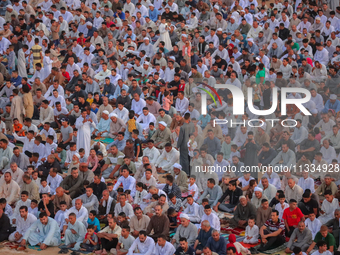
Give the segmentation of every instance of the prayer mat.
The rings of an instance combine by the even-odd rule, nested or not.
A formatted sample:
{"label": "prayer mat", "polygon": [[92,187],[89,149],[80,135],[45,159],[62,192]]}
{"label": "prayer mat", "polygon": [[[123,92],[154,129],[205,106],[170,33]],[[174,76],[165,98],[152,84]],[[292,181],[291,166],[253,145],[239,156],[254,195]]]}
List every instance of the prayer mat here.
{"label": "prayer mat", "polygon": [[[286,244],[282,244],[282,245],[273,249],[265,251],[261,251],[261,253],[268,254],[275,254],[279,253],[284,250],[286,249]],[[261,245],[256,246],[255,248],[259,249]]]}
{"label": "prayer mat", "polygon": [[34,250],[41,251],[40,246],[35,245],[37,246],[28,245],[28,248]]}
{"label": "prayer mat", "polygon": [[252,247],[256,247],[260,242],[259,240],[259,242],[255,244],[251,244],[245,243],[243,241],[239,243],[243,246],[243,247],[248,248],[248,249]]}
{"label": "prayer mat", "polygon": [[105,144],[109,144],[115,140],[113,138],[105,137],[100,137],[102,138],[97,138],[93,140],[96,142],[98,141],[104,143]]}
{"label": "prayer mat", "polygon": [[[244,236],[240,236],[236,235],[236,242],[242,242],[244,240]],[[229,242],[229,234],[223,234],[222,232],[221,236],[225,238],[227,241],[228,244]]]}

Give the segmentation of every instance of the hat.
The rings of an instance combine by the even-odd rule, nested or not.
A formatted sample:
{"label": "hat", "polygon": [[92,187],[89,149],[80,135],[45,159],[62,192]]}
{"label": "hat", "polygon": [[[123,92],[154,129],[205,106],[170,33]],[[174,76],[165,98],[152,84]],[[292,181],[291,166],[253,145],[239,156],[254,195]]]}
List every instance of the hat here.
{"label": "hat", "polygon": [[213,8],[218,9],[219,9],[219,7],[216,3]]}
{"label": "hat", "polygon": [[331,100],[336,100],[337,98],[338,97],[334,94],[331,94],[330,97]]}
{"label": "hat", "polygon": [[318,113],[317,109],[312,109],[311,112],[313,114],[317,114]]}
{"label": "hat", "polygon": [[143,63],[147,65],[150,66],[150,63],[146,61]]}
{"label": "hat", "polygon": [[320,21],[321,19],[322,18],[318,17],[315,19]]}
{"label": "hat", "polygon": [[184,218],[188,220],[190,220],[189,216],[185,213],[181,213],[180,216],[180,218]]}
{"label": "hat", "polygon": [[264,190],[258,187],[255,187],[254,192],[258,191],[262,193],[263,191]]}
{"label": "hat", "polygon": [[234,20],[236,20],[235,16],[231,16],[230,18]]}
{"label": "hat", "polygon": [[164,125],[162,126],[167,127],[167,124],[163,121],[161,121],[157,124]]}
{"label": "hat", "polygon": [[250,42],[254,43],[254,42],[252,38],[248,38],[247,41]]}
{"label": "hat", "polygon": [[112,117],[116,117],[117,119],[118,115],[112,112],[109,116],[111,118]]}
{"label": "hat", "polygon": [[181,36],[187,38],[187,35],[186,34],[182,34]]}
{"label": "hat", "polygon": [[180,164],[176,163],[173,165],[173,167],[178,169],[182,169],[182,166]]}
{"label": "hat", "polygon": [[154,7],[154,5],[153,4],[149,4],[149,8],[150,6]]}
{"label": "hat", "polygon": [[107,115],[111,114],[106,110],[105,109],[102,113]]}
{"label": "hat", "polygon": [[86,21],[86,26],[92,26],[93,24],[92,23],[88,21],[87,23]]}
{"label": "hat", "polygon": [[13,9],[13,6],[11,5],[7,5],[6,8],[11,9]]}
{"label": "hat", "polygon": [[221,31],[222,32],[223,31],[222,28],[218,28],[217,31]]}
{"label": "hat", "polygon": [[171,60],[175,61],[177,59],[173,56],[169,57]]}
{"label": "hat", "polygon": [[240,10],[240,12],[246,12],[244,10]]}
{"label": "hat", "polygon": [[76,156],[79,160],[80,156],[78,153],[77,153],[75,153],[74,156]]}
{"label": "hat", "polygon": [[144,37],[143,41],[144,40],[151,40],[147,37]]}

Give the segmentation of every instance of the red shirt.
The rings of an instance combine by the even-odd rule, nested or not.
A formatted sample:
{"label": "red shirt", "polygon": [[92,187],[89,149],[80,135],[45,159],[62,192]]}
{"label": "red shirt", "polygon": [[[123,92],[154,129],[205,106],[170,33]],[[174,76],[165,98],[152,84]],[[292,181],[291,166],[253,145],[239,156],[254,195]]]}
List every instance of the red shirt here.
{"label": "red shirt", "polygon": [[184,84],[180,84],[178,90],[179,91],[184,91],[185,87],[185,82]]}
{"label": "red shirt", "polygon": [[62,74],[68,82],[70,81],[70,77],[69,73],[65,71],[63,74],[62,72]]}
{"label": "red shirt", "polygon": [[298,223],[302,220],[300,219],[304,216],[300,209],[298,207],[292,211],[291,212],[290,208],[286,208],[283,213],[283,217],[282,218],[287,221],[289,227],[291,226],[298,225]]}

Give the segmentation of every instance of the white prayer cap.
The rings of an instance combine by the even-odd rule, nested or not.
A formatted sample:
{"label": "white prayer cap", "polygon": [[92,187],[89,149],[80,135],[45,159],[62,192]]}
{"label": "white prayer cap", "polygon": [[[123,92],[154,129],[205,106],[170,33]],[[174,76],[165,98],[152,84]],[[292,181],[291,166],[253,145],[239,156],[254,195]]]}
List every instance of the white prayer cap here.
{"label": "white prayer cap", "polygon": [[188,36],[186,34],[182,34],[181,36],[187,38]]}
{"label": "white prayer cap", "polygon": [[151,40],[147,37],[144,37],[143,41],[144,40]]}
{"label": "white prayer cap", "polygon": [[154,7],[154,5],[153,4],[149,4],[149,8],[150,6]]}
{"label": "white prayer cap", "polygon": [[13,10],[13,6],[11,5],[7,5],[6,8],[11,9]]}
{"label": "white prayer cap", "polygon": [[219,7],[216,3],[213,8],[218,9],[219,9]]}
{"label": "white prayer cap", "polygon": [[250,42],[254,43],[254,42],[252,38],[248,38],[247,41]]}
{"label": "white prayer cap", "polygon": [[76,156],[79,160],[80,156],[78,153],[77,153],[75,153],[74,156]]}
{"label": "white prayer cap", "polygon": [[92,23],[88,21],[87,23],[86,21],[86,26],[92,26],[93,24]]}
{"label": "white prayer cap", "polygon": [[222,28],[218,28],[217,31],[221,31],[222,32],[223,31]]}
{"label": "white prayer cap", "polygon": [[83,20],[81,19],[86,20],[86,18],[82,15],[80,15],[80,19]]}
{"label": "white prayer cap", "polygon": [[112,112],[109,116],[111,118],[112,117],[116,117],[117,119],[118,115]]}
{"label": "white prayer cap", "polygon": [[318,17],[315,19],[320,21],[321,19],[322,18]]}
{"label": "white prayer cap", "polygon": [[181,213],[180,216],[180,218],[184,218],[185,219],[190,220],[189,216],[185,213]]}
{"label": "white prayer cap", "polygon": [[107,115],[111,114],[106,110],[105,109],[102,113]]}
{"label": "white prayer cap", "polygon": [[331,100],[336,100],[337,98],[338,97],[334,94],[331,94],[330,97]]}
{"label": "white prayer cap", "polygon": [[235,16],[231,16],[231,19],[236,20]]}
{"label": "white prayer cap", "polygon": [[176,61],[176,58],[173,56],[171,56],[170,59],[173,59],[171,60]]}
{"label": "white prayer cap", "polygon": [[262,193],[263,191],[261,188],[257,187],[255,187],[254,192],[258,191]]}
{"label": "white prayer cap", "polygon": [[147,65],[150,66],[150,63],[146,61],[143,63]]}
{"label": "white prayer cap", "polygon": [[182,169],[182,166],[180,164],[176,163],[173,165],[173,167],[178,169]]}
{"label": "white prayer cap", "polygon": [[239,200],[244,199],[246,199],[246,197],[242,195],[242,196],[239,197]]}
{"label": "white prayer cap", "polygon": [[312,109],[311,112],[313,114],[317,114],[318,113],[317,109]]}
{"label": "white prayer cap", "polygon": [[246,12],[243,10],[239,11],[242,12]]}
{"label": "white prayer cap", "polygon": [[167,125],[164,121],[160,121],[159,124],[165,126],[163,127],[167,127]]}

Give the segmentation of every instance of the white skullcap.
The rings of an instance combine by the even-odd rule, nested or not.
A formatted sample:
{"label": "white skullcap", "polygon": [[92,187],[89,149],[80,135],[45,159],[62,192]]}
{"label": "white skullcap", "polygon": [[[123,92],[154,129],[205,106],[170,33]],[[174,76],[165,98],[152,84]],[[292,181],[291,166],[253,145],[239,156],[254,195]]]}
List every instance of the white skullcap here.
{"label": "white skullcap", "polygon": [[252,38],[248,38],[247,41],[250,42],[254,43],[254,42]]}
{"label": "white skullcap", "polygon": [[11,5],[7,5],[6,8],[11,9],[13,9],[13,6]]}
{"label": "white skullcap", "polygon": [[80,156],[78,153],[77,153],[75,153],[74,156],[76,156],[79,160]]}
{"label": "white skullcap", "polygon": [[169,58],[175,61],[177,59],[173,56],[172,56]]}
{"label": "white skullcap", "polygon": [[161,121],[157,124],[164,125],[162,126],[167,127],[167,124],[163,121]]}
{"label": "white skullcap", "polygon": [[175,163],[173,166],[173,167],[178,169],[182,169],[182,167],[179,163]]}
{"label": "white skullcap", "polygon": [[112,117],[116,117],[117,119],[118,115],[112,112],[109,116],[111,118]]}
{"label": "white skullcap", "polygon": [[331,94],[330,97],[331,100],[336,100],[337,98],[338,97],[334,94]]}
{"label": "white skullcap", "polygon": [[321,18],[319,17],[317,17],[316,20],[321,20]]}
{"label": "white skullcap", "polygon": [[312,109],[311,112],[313,114],[317,114],[318,113],[317,109]]}
{"label": "white skullcap", "polygon": [[80,15],[80,19],[86,20],[86,18],[82,15]]}
{"label": "white skullcap", "polygon": [[246,12],[243,10],[239,11],[242,12]]}
{"label": "white skullcap", "polygon": [[230,16],[232,17],[230,18],[235,20],[237,18],[234,16]]}
{"label": "white skullcap", "polygon": [[261,188],[257,187],[255,187],[254,192],[258,191],[262,193],[263,191]]}
{"label": "white skullcap", "polygon": [[92,26],[93,24],[92,23],[88,21],[87,23],[86,21],[86,26]]}
{"label": "white skullcap", "polygon": [[223,31],[222,28],[218,28],[217,31],[221,31],[222,32]]}
{"label": "white skullcap", "polygon": [[150,63],[146,61],[143,63],[147,65],[150,66]]}
{"label": "white skullcap", "polygon": [[154,7],[154,5],[153,4],[149,4],[149,8],[150,6]]}
{"label": "white skullcap", "polygon": [[180,218],[184,218],[188,220],[190,220],[189,216],[185,213],[181,213],[180,216]]}
{"label": "white skullcap", "polygon": [[144,37],[143,41],[144,40],[151,40],[147,37]]}
{"label": "white skullcap", "polygon": [[186,34],[182,34],[181,36],[187,38],[188,36]]}
{"label": "white skullcap", "polygon": [[106,110],[105,110],[101,113],[109,115],[110,113]]}
{"label": "white skullcap", "polygon": [[219,7],[216,3],[213,8],[218,9],[219,9]]}

